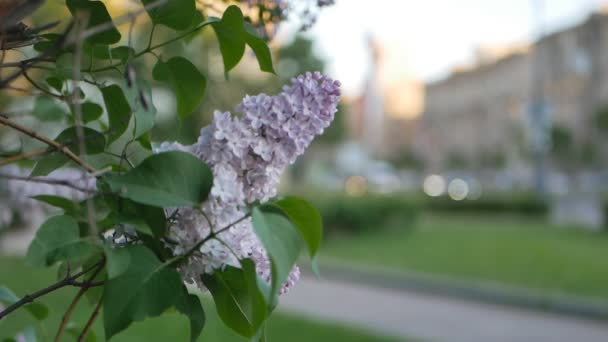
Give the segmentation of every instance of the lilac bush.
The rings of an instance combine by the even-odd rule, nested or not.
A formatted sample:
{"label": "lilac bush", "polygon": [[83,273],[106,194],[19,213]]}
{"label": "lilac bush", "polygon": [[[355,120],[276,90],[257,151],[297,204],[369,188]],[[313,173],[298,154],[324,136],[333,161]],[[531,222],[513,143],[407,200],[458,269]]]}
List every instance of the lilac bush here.
{"label": "lilac bush", "polygon": [[[65,312],[54,337],[58,342],[68,327],[80,342],[91,336],[95,320],[102,316],[105,336],[109,340],[135,322],[160,315],[172,308],[190,319],[191,342],[196,340],[205,326],[204,306],[198,295],[186,282],[210,293],[223,323],[240,335],[255,341],[261,341],[267,320],[278,304],[279,296],[294,286],[301,273],[295,261],[307,249],[313,265],[322,239],[322,224],[319,212],[302,198],[276,196],[280,176],[333,121],[340,97],[340,83],[317,72],[297,76],[276,95],[246,96],[232,112],[215,111],[212,122],[202,129],[197,142],[189,146],[151,141],[150,131],[154,128],[156,111],[150,89],[167,88],[175,99],[175,114],[180,120],[199,111],[208,85],[206,73],[184,56],[171,52],[167,59],[161,49],[179,41],[188,44],[199,31],[209,26],[215,32],[226,75],[240,62],[247,47],[254,52],[261,71],[275,74],[266,24],[275,25],[288,17],[298,17],[304,29],[312,25],[320,10],[334,1],[288,0],[217,0],[201,4],[194,0],[167,1],[141,0],[142,9],[113,18],[101,1],[65,0],[70,15],[61,31],[51,24],[32,31],[23,23],[5,28],[12,34],[0,49],[13,49],[36,44],[22,53],[34,55],[17,62],[0,60],[0,89],[18,89],[33,98],[35,105],[31,115],[34,126],[12,114],[0,113],[0,124],[45,148],[31,151],[32,143],[0,160],[0,225],[12,224],[19,213],[25,223],[39,226],[24,258],[31,267],[59,267],[59,281],[23,297],[0,285],[0,320],[22,307],[38,321],[46,320],[49,310],[36,299],[66,286],[79,289]],[[84,326],[76,326],[70,316],[85,293],[92,304],[90,315]],[[0,13],[0,20],[24,18],[36,8],[17,4],[17,10]],[[44,136],[37,127],[51,123],[62,131],[55,138]],[[152,25],[136,26],[137,16],[147,15]],[[12,86],[16,79],[31,83],[31,89]],[[36,321],[26,331],[30,335],[42,330]],[[164,26],[163,42],[155,33],[157,26]],[[137,36],[146,36],[144,44],[133,43]],[[129,29],[121,31],[115,26],[130,23]],[[131,158],[135,145],[140,156]],[[38,34],[51,28],[53,34]],[[263,28],[262,37],[254,32]]]}

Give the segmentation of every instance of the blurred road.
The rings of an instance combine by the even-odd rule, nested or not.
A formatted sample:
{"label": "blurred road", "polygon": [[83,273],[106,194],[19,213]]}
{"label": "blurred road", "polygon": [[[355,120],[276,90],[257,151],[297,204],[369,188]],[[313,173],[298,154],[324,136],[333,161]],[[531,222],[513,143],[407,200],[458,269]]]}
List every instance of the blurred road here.
{"label": "blurred road", "polygon": [[415,338],[433,341],[478,342],[498,341],[513,342],[519,341],[532,342],[604,342],[608,341],[608,322],[594,321],[548,313],[458,299],[451,297],[436,296],[414,292],[380,289],[345,282],[303,278],[290,293],[282,297],[281,305],[283,309],[329,320],[351,324],[387,335]]}

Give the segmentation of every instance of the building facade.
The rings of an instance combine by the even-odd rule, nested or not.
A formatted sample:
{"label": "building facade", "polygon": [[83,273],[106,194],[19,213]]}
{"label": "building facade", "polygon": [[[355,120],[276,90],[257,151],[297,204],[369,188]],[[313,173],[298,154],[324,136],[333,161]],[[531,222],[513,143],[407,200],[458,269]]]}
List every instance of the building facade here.
{"label": "building facade", "polygon": [[[549,137],[550,127],[558,126],[567,129],[571,134],[576,146],[591,145],[597,133],[594,127],[594,112],[600,107],[608,103],[608,14],[598,12],[579,25],[544,37],[530,46],[519,46],[494,54],[480,53],[477,64],[464,70],[457,71],[444,80],[426,85],[424,110],[417,133],[416,142],[417,153],[433,169],[439,171],[464,165],[469,168],[496,167],[513,158],[525,159],[526,149],[530,150],[532,141]],[[539,127],[538,120],[534,120],[534,113],[539,115],[548,123]]]}

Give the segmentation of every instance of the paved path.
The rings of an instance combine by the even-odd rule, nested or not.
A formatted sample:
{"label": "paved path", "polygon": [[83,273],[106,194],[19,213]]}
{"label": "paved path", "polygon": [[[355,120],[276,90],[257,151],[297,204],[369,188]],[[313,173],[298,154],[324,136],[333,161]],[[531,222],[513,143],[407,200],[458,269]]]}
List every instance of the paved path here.
{"label": "paved path", "polygon": [[303,278],[291,292],[282,298],[281,305],[283,309],[325,319],[352,324],[385,334],[433,341],[494,342],[529,342],[608,342],[608,322],[591,321],[577,318],[498,305],[474,302],[447,297],[397,290],[387,290],[352,284],[344,282]]}

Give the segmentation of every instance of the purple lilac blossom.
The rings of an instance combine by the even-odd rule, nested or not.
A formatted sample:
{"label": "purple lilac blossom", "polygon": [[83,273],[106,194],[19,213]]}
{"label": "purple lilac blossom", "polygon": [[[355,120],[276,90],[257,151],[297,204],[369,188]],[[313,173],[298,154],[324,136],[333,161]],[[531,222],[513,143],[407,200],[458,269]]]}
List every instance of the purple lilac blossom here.
{"label": "purple lilac blossom", "polygon": [[[209,198],[199,209],[177,208],[174,219],[169,230],[169,239],[177,244],[170,244],[175,255],[183,254],[209,235],[212,230],[218,231],[244,217],[246,205],[257,201],[264,202],[275,196],[281,173],[301,155],[316,136],[322,134],[334,118],[340,94],[340,83],[316,72],[297,76],[279,95],[271,96],[263,94],[245,97],[235,110],[243,115],[237,117],[228,112],[215,111],[213,122],[202,130],[198,142],[190,146],[183,146],[176,143],[163,143],[157,152],[172,150],[189,151],[208,164],[213,170],[214,182]],[[203,244],[180,270],[184,280],[204,288],[199,276],[204,273],[210,273],[227,265],[239,267],[238,259],[250,258],[255,262],[258,274],[268,282],[271,277],[270,261],[261,243],[253,231],[251,219],[246,219],[217,235],[223,242],[212,239]],[[296,265],[281,290],[282,294],[293,286],[299,277],[299,270]]]}

